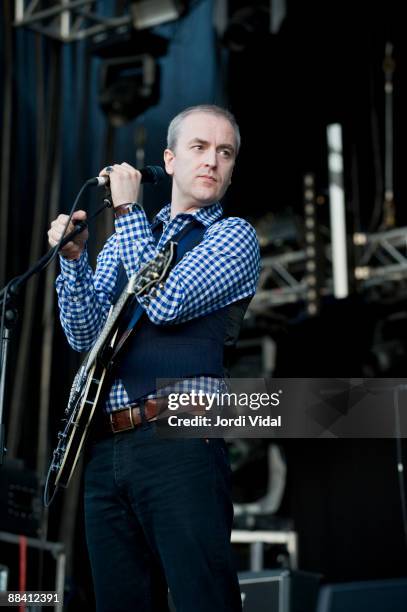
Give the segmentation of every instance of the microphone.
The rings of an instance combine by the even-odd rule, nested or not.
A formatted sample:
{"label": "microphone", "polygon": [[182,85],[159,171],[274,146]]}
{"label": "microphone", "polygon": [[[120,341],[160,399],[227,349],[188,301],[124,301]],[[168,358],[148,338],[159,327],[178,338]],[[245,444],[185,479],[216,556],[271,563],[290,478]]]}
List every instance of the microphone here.
{"label": "microphone", "polygon": [[[166,178],[166,174],[164,170],[161,166],[155,166],[149,165],[139,170],[142,176],[141,182],[146,183],[157,184],[161,182]],[[99,176],[88,180],[88,184],[91,185],[109,187],[110,183],[109,176]]]}

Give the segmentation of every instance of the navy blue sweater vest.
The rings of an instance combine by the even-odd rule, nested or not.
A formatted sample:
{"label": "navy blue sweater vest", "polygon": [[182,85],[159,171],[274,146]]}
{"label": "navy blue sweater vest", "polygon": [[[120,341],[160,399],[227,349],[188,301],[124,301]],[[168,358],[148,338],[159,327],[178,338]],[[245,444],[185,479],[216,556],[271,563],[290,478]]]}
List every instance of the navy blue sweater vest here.
{"label": "navy blue sweater vest", "polygon": [[[224,363],[224,349],[235,344],[244,315],[251,298],[250,297],[208,314],[180,324],[155,325],[143,313],[122,350],[113,373],[115,377],[121,378],[131,401],[135,401],[155,391],[157,387],[157,379],[177,379],[202,375],[220,377],[225,376]],[[202,240],[206,228],[195,220],[172,239],[178,243],[175,265]],[[115,290],[114,302],[116,301],[128,280],[124,268],[121,263]],[[161,233],[161,223],[151,227],[157,244]]]}

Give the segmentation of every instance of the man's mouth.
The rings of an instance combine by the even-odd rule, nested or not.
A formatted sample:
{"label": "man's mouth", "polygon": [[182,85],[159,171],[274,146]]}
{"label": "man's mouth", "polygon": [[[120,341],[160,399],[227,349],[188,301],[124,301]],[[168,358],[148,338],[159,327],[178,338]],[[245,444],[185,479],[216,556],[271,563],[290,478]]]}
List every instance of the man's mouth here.
{"label": "man's mouth", "polygon": [[217,182],[215,178],[213,176],[205,175],[199,175],[198,178],[202,178],[213,181],[213,182]]}

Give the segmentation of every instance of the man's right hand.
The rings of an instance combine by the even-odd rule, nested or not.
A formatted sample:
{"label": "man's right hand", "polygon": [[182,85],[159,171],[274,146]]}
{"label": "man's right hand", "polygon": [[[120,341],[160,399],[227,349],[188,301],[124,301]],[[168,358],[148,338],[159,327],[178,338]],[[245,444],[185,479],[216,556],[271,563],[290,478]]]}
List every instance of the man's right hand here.
{"label": "man's right hand", "polygon": [[[89,234],[87,229],[85,229],[71,241],[67,243],[64,247],[59,250],[60,254],[67,259],[71,260],[78,259],[81,255],[84,249]],[[48,241],[51,247],[54,247],[58,243],[62,236],[64,228],[68,219],[68,215],[61,214],[52,222],[49,230],[48,231]],[[71,232],[75,227],[75,222],[84,221],[87,217],[86,211],[79,210],[74,213],[67,229],[65,235]]]}

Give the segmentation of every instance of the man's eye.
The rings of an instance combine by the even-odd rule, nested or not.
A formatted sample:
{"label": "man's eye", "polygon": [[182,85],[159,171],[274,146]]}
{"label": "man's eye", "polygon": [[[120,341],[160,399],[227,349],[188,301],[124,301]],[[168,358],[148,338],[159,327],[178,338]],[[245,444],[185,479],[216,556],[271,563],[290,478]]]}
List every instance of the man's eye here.
{"label": "man's eye", "polygon": [[195,145],[191,148],[196,149],[202,149],[202,145]]}
{"label": "man's eye", "polygon": [[221,151],[222,155],[226,157],[230,157],[231,156],[231,152],[227,149]]}

